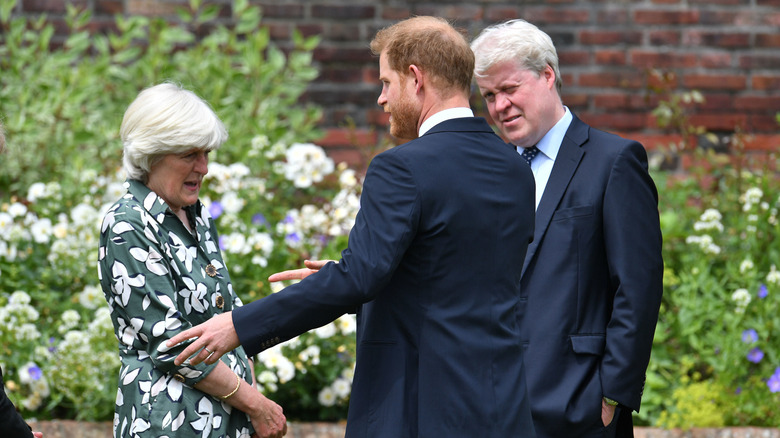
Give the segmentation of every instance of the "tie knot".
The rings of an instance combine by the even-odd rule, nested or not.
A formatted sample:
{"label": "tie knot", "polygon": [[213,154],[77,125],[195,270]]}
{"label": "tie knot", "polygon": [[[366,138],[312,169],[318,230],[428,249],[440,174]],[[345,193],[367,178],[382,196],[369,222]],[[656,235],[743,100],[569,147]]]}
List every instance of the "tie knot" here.
{"label": "tie knot", "polygon": [[530,166],[532,161],[539,152],[539,150],[535,145],[530,147],[524,148],[521,154],[521,156],[525,159],[529,166]]}

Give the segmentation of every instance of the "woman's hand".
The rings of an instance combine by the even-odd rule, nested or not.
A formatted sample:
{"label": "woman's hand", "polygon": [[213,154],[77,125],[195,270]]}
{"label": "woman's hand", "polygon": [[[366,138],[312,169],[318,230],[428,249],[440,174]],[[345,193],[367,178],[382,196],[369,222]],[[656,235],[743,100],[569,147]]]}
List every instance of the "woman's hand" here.
{"label": "woman's hand", "polygon": [[255,436],[262,438],[280,438],[286,435],[287,430],[286,417],[284,416],[282,407],[260,394],[263,400],[260,407],[257,412],[249,413],[250,419],[255,430]]}

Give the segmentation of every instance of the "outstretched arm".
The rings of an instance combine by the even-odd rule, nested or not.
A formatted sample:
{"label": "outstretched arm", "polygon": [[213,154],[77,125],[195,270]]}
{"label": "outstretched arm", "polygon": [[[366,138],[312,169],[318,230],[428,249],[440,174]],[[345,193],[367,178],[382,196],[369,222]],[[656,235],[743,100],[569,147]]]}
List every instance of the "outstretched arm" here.
{"label": "outstretched arm", "polygon": [[185,341],[193,340],[175,359],[174,363],[179,366],[190,357],[190,365],[196,365],[202,362],[209,364],[216,363],[222,355],[240,346],[238,336],[233,325],[232,312],[227,312],[215,316],[203,323],[181,332],[171,338],[167,342],[167,347],[172,347]]}

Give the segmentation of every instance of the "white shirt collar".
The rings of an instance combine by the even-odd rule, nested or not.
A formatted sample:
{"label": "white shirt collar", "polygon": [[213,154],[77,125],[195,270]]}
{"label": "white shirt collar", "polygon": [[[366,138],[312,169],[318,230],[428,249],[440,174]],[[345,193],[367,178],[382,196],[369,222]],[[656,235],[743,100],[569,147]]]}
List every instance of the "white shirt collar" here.
{"label": "white shirt collar", "polygon": [[474,117],[473,111],[469,108],[465,107],[457,107],[443,110],[434,114],[424,121],[419,130],[418,136],[422,136],[436,125],[444,121],[455,118]]}
{"label": "white shirt collar", "polygon": [[561,119],[550,129],[536,145],[539,150],[547,157],[554,161],[556,158],[564,137],[570,125],[573,118],[572,113],[564,105],[565,112]]}

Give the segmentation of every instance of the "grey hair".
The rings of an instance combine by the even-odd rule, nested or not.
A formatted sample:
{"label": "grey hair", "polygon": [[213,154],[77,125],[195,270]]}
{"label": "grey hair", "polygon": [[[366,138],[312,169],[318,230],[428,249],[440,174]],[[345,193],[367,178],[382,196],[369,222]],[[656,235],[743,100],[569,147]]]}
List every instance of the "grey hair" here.
{"label": "grey hair", "polygon": [[123,145],[123,167],[129,178],[139,180],[146,183],[152,166],[165,155],[183,153],[191,149],[216,150],[228,139],[227,130],[210,105],[194,93],[175,84],[166,82],[144,89],[129,106],[124,115],[120,129],[120,135]]}
{"label": "grey hair", "polygon": [[472,50],[475,54],[475,77],[484,77],[489,69],[496,64],[508,61],[516,62],[523,68],[536,73],[540,75],[549,64],[555,74],[556,87],[560,95],[562,84],[558,56],[550,36],[534,25],[522,19],[515,19],[487,27],[472,41],[471,46]]}

